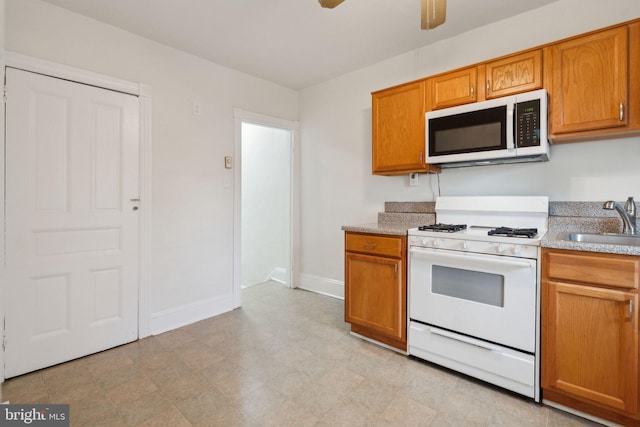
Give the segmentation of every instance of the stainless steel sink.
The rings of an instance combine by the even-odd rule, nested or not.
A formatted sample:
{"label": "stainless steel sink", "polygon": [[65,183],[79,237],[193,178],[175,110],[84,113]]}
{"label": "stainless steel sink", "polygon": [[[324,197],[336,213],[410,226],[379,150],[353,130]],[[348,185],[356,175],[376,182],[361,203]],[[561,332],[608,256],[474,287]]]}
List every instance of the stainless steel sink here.
{"label": "stainless steel sink", "polygon": [[558,237],[562,240],[564,240],[587,243],[604,244],[609,244],[631,246],[640,246],[640,235],[613,234],[609,233],[598,234],[567,232],[565,233],[561,233]]}

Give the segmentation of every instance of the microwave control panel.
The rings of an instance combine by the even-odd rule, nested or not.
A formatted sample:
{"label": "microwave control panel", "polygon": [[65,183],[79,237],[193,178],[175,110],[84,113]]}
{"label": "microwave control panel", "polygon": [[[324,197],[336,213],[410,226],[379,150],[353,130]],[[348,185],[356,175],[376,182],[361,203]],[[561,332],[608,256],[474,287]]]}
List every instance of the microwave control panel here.
{"label": "microwave control panel", "polygon": [[516,123],[515,134],[515,144],[517,148],[522,147],[540,146],[540,100],[531,100],[529,101],[519,102],[515,104],[515,119]]}

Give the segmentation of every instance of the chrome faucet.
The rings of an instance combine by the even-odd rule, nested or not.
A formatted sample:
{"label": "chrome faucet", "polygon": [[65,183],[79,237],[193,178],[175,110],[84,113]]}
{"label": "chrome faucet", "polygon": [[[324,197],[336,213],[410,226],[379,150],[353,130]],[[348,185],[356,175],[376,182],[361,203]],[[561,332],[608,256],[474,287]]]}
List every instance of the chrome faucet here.
{"label": "chrome faucet", "polygon": [[636,213],[635,202],[633,197],[629,197],[626,202],[624,208],[618,203],[614,201],[608,201],[604,203],[603,208],[609,210],[616,210],[622,218],[623,222],[623,227],[622,234],[637,234],[636,223]]}

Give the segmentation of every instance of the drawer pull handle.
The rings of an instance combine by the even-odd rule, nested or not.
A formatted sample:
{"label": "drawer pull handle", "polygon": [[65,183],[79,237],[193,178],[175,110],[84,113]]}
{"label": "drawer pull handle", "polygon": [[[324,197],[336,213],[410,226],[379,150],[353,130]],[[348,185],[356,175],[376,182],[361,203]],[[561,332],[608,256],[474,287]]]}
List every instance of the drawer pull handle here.
{"label": "drawer pull handle", "polygon": [[633,320],[633,300],[629,300],[629,314],[630,322],[634,321]]}
{"label": "drawer pull handle", "polygon": [[435,328],[430,328],[429,330],[432,334],[437,335],[454,340],[459,341],[463,343],[472,345],[486,350],[497,352],[501,352],[501,348],[499,346],[490,344],[477,339],[460,335],[447,331]]}
{"label": "drawer pull handle", "polygon": [[377,244],[373,243],[366,243],[362,245],[366,248],[376,248]]}
{"label": "drawer pull handle", "polygon": [[624,104],[621,102],[620,101],[619,108],[619,119],[620,121],[624,121]]}

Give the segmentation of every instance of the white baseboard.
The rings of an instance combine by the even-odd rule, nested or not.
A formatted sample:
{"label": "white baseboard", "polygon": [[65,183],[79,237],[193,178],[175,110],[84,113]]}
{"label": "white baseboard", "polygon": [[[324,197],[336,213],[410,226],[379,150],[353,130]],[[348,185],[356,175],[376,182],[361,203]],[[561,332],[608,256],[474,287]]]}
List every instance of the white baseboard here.
{"label": "white baseboard", "polygon": [[269,278],[269,280],[271,280],[284,284],[288,286],[289,285],[288,280],[288,273],[286,268],[278,267],[277,267],[270,273]]}
{"label": "white baseboard", "polygon": [[300,274],[300,280],[298,288],[329,296],[344,300],[344,282],[323,277],[306,274]]}
{"label": "white baseboard", "polygon": [[156,335],[224,313],[234,309],[232,295],[226,295],[221,297],[208,299],[176,307],[152,314],[150,324],[151,335]]}

